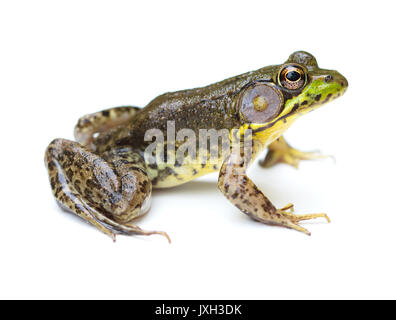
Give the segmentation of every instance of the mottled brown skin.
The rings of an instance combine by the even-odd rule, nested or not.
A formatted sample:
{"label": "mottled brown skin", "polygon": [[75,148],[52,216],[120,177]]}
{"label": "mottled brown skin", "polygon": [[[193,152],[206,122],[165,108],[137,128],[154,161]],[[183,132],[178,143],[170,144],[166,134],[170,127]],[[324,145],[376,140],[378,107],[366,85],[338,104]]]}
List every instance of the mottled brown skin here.
{"label": "mottled brown skin", "polygon": [[299,221],[322,217],[330,221],[325,213],[318,214],[298,215],[292,214],[293,205],[288,205],[278,210],[271,202],[247,176],[246,171],[249,163],[251,159],[245,157],[243,153],[237,152],[231,152],[220,169],[218,184],[219,188],[227,198],[231,202],[241,211],[253,219],[260,222],[271,225],[278,225],[297,230],[310,235],[309,231],[298,225]]}
{"label": "mottled brown skin", "polygon": [[56,139],[48,146],[45,156],[45,161],[48,169],[51,187],[55,197],[62,206],[88,221],[100,230],[115,239],[115,232],[123,234],[139,234],[144,235],[161,234],[167,237],[166,233],[155,231],[145,231],[130,222],[148,210],[152,187],[151,182],[146,175],[144,163],[139,155],[128,149],[106,152],[98,156],[76,142],[63,139]]}
{"label": "mottled brown skin", "polygon": [[[242,141],[246,126],[253,129],[253,157],[269,145],[270,151],[264,164],[268,167],[283,161],[292,165],[300,160],[316,158],[312,155],[300,152],[288,146],[281,135],[297,116],[341,95],[347,87],[347,81],[337,72],[318,68],[315,57],[302,51],[291,54],[286,64],[298,64],[307,74],[307,81],[300,87],[295,84],[292,90],[284,86],[278,78],[283,65],[270,66],[221,81],[206,87],[163,94],[152,101],[144,108],[128,107],[112,108],[82,117],[75,127],[76,142],[60,139],[53,140],[46,150],[45,159],[53,194],[60,205],[81,217],[114,239],[116,233],[145,235],[160,234],[169,238],[166,233],[157,231],[144,231],[131,222],[149,210],[152,187],[166,187],[184,183],[209,172],[220,171],[218,187],[230,201],[243,212],[258,221],[292,228],[310,234],[298,225],[298,221],[319,217],[328,217],[322,214],[294,216],[292,204],[277,210],[246,175],[246,169],[253,159],[231,149],[227,153],[219,155],[216,163],[208,164],[203,158],[192,165],[187,161],[173,165],[146,164],[142,154],[150,142],[144,141],[145,132],[150,129],[159,129],[166,133],[167,121],[174,121],[176,131],[185,128],[191,129],[198,135],[199,129],[226,129],[230,131],[238,128]],[[245,115],[254,116],[257,111],[244,114],[241,110],[239,101],[249,89],[260,84],[266,88],[265,92],[276,93],[280,98],[280,105],[272,106],[275,113],[266,122],[250,124]],[[261,97],[262,109],[268,112],[265,97]],[[337,84],[337,89],[329,89],[326,84]],[[210,153],[216,148],[209,146]]]}
{"label": "mottled brown skin", "polygon": [[276,66],[270,66],[230,78],[214,84],[201,88],[191,89],[168,93],[159,96],[153,100],[144,108],[139,111],[128,124],[116,130],[102,134],[93,142],[99,152],[114,148],[114,145],[122,147],[125,146],[133,146],[135,150],[143,151],[150,142],[144,143],[144,136],[147,130],[157,128],[166,133],[167,121],[175,121],[175,131],[185,128],[192,129],[197,135],[199,129],[220,129],[224,128],[228,129],[237,128],[242,124],[241,118],[235,116],[236,112],[233,102],[240,91],[250,83],[258,80],[263,81],[270,81]]}

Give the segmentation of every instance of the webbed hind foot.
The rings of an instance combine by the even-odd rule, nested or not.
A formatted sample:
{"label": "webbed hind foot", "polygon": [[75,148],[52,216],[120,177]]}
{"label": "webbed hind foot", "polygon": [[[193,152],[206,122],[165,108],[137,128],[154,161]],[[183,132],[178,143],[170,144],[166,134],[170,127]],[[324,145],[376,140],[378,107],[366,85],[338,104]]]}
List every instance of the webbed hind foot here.
{"label": "webbed hind foot", "polygon": [[277,213],[285,217],[290,221],[284,225],[287,227],[301,232],[302,232],[308,235],[312,234],[306,229],[297,224],[301,221],[309,220],[319,218],[325,218],[329,224],[331,221],[327,214],[323,213],[307,214],[298,215],[293,213],[294,211],[294,206],[293,204],[289,204],[284,207],[280,209],[277,209]]}

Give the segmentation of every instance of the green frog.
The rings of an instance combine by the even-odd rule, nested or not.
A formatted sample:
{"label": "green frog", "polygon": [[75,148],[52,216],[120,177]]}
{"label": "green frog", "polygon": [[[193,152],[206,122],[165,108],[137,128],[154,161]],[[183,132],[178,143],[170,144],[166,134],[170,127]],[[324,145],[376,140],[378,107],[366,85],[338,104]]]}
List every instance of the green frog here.
{"label": "green frog", "polygon": [[[60,206],[81,217],[115,240],[116,234],[137,235],[163,234],[170,242],[169,236],[165,232],[144,230],[138,227],[133,220],[149,211],[153,188],[167,188],[182,184],[209,173],[219,171],[218,188],[238,209],[253,219],[266,224],[286,227],[310,235],[309,231],[300,225],[301,221],[321,217],[330,221],[325,213],[296,215],[292,203],[277,209],[246,174],[247,168],[262,151],[269,149],[260,165],[267,168],[282,162],[297,167],[300,160],[322,158],[322,154],[298,151],[286,142],[282,135],[297,118],[342,95],[348,87],[348,81],[338,72],[319,68],[315,56],[300,50],[290,55],[285,63],[266,67],[239,75],[204,87],[168,93],[158,96],[143,108],[131,106],[116,107],[87,115],[79,119],[74,131],[75,141],[56,139],[50,143],[45,152],[45,161],[53,194]],[[211,139],[212,135],[200,136],[205,130],[212,133],[225,132],[229,140],[225,148],[220,148],[217,142],[224,139]],[[169,131],[170,126],[179,139],[173,139]],[[195,140],[187,139],[186,130]],[[163,135],[150,136],[153,131]]]}

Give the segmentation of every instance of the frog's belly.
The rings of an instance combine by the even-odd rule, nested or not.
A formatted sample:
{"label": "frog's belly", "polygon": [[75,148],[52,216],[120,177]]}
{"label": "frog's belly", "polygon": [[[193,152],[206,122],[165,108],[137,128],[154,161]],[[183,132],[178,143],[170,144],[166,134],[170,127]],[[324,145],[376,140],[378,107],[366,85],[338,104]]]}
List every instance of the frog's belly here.
{"label": "frog's belly", "polygon": [[[165,188],[177,186],[207,174],[219,171],[225,159],[229,153],[225,152],[223,156],[217,156],[218,149],[214,148],[216,155],[210,155],[210,162],[206,158],[192,159],[187,156],[183,159],[183,164],[179,166],[169,163],[164,163],[153,166],[148,166],[148,174],[154,188]],[[253,135],[252,154],[249,166],[261,152],[272,142],[281,136],[294,121],[295,120],[295,116],[283,121],[279,121],[265,130],[259,130],[264,124],[250,124],[242,126],[239,129],[238,135],[241,136],[245,134],[246,129],[252,129],[254,133]],[[230,134],[231,143],[232,143],[234,135]]]}
{"label": "frog's belly", "polygon": [[[224,157],[212,158],[208,161],[193,161],[189,158],[185,158],[182,166],[177,166],[173,164],[163,164],[161,165],[148,167],[148,174],[154,188],[165,188],[177,186],[190,181],[207,174],[219,171],[225,159],[228,155],[228,153],[223,156]],[[252,153],[252,159],[249,165],[253,162],[257,155],[263,151],[264,145],[257,142],[253,144]]]}
{"label": "frog's belly", "polygon": [[171,164],[160,166],[162,167],[157,169],[149,168],[148,171],[149,177],[150,177],[154,188],[165,188],[177,186],[205,175],[211,173],[219,171],[223,161],[222,157],[218,159],[214,160],[209,163],[205,163],[193,162],[187,163],[180,166],[171,165]]}

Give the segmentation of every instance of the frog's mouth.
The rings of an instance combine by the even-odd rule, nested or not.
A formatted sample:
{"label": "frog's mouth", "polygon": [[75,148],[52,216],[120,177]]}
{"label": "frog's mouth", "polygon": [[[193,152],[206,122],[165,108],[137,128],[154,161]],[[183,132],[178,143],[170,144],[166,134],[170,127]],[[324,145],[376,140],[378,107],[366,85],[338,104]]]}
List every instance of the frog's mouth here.
{"label": "frog's mouth", "polygon": [[250,125],[251,128],[253,128],[252,133],[254,134],[265,131],[268,129],[269,129],[278,123],[282,123],[282,122],[286,125],[290,117],[296,118],[300,115],[299,112],[295,111],[291,111],[291,112],[278,118],[271,122],[267,124],[263,124],[255,123]]}

